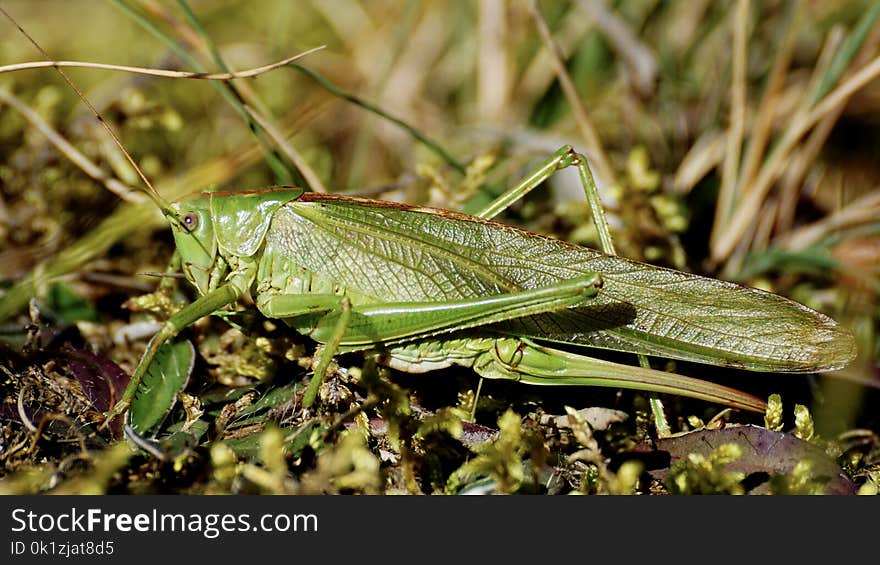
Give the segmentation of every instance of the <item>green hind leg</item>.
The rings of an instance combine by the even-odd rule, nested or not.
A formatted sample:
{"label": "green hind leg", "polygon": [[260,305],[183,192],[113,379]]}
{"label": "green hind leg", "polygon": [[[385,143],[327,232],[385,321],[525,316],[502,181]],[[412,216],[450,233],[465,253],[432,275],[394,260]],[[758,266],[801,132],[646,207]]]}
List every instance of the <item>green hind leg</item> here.
{"label": "green hind leg", "polygon": [[321,343],[325,344],[314,375],[304,398],[304,406],[309,407],[313,404],[327,367],[342,345],[350,350],[407,339],[419,338],[503,321],[518,317],[553,311],[580,304],[598,293],[601,280],[597,275],[588,275],[547,286],[516,292],[456,301],[436,302],[397,302],[352,306],[347,298],[332,294],[285,294],[264,292],[257,299],[257,306],[265,316],[287,320],[301,331]]}
{"label": "green hind leg", "polygon": [[453,336],[445,339],[436,338],[413,344],[400,345],[385,353],[384,364],[408,372],[422,372],[455,364],[471,368],[484,378],[512,380],[534,385],[554,386],[563,385],[617,387],[645,391],[651,393],[671,393],[761,413],[767,406],[762,400],[737,390],[696,379],[643,367],[623,365],[545,346],[531,340],[512,337],[478,338]]}
{"label": "green hind leg", "polygon": [[[605,216],[604,209],[595,181],[584,156],[578,153],[570,146],[563,146],[532,173],[515,186],[511,188],[478,213],[479,217],[490,219],[530,192],[558,171],[569,166],[575,166],[578,170],[594,225],[598,233],[601,251],[610,255],[617,255]],[[658,436],[665,437],[671,434],[661,400],[653,393],[649,400]],[[650,363],[645,355],[638,354],[639,365],[645,369],[650,369]]]}

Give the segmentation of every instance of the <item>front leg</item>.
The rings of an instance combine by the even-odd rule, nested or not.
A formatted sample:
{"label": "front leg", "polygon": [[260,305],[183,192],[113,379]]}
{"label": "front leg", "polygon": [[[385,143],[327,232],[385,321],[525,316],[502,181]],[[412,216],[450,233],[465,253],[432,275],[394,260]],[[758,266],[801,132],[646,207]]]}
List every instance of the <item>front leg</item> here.
{"label": "front leg", "polygon": [[108,414],[104,424],[111,422],[116,416],[126,411],[135,395],[138,387],[155,355],[161,346],[174,337],[183,329],[205,316],[236,302],[243,292],[235,285],[231,283],[226,283],[188,305],[169,318],[151,339],[120,400],[116,403]]}

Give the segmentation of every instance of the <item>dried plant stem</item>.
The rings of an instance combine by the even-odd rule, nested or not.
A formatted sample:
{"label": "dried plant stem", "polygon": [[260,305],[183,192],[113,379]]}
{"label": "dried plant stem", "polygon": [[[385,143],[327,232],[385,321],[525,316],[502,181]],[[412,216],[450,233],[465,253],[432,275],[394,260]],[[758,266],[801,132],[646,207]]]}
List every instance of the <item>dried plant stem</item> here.
{"label": "dried plant stem", "polygon": [[[781,235],[791,230],[793,224],[798,194],[804,178],[844,109],[842,103],[834,108],[817,123],[801,149],[792,160],[791,164],[786,170],[780,186],[781,202],[776,223],[776,233]],[[829,49],[829,61],[825,64],[826,70],[817,74],[808,100],[811,104],[827,91],[830,78],[836,78],[844,72],[844,66],[850,57],[854,57],[854,66],[862,66],[876,50],[876,46],[880,38],[880,33],[868,33],[880,14],[876,7],[872,12],[866,15],[863,20],[842,46]],[[803,112],[810,110],[807,104]],[[842,37],[837,43],[844,41]]]}
{"label": "dried plant stem", "polygon": [[800,1],[795,1],[793,7],[794,13],[790,16],[786,30],[767,80],[766,86],[749,135],[749,141],[743,160],[738,180],[738,190],[745,190],[756,173],[764,154],[779,100],[779,95],[788,74],[788,70],[794,50],[796,37],[799,29]]}
{"label": "dried plant stem", "polygon": [[790,232],[776,241],[776,247],[792,251],[799,251],[816,244],[821,240],[831,234],[848,228],[876,221],[880,214],[880,186],[878,188],[853,201],[849,204],[816,222],[804,226]]}
{"label": "dried plant stem", "polygon": [[305,179],[311,189],[315,192],[326,193],[327,189],[314,171],[302,157],[299,153],[287,140],[283,133],[272,123],[246,104],[243,105],[245,109],[258,125],[264,129],[266,133],[289,159],[293,162]]}
{"label": "dried plant stem", "polygon": [[729,124],[724,157],[720,192],[717,203],[712,237],[714,241],[727,224],[734,211],[739,195],[737,179],[745,126],[747,48],[748,20],[750,4],[749,0],[738,0],[733,21],[733,33],[732,80]]}
{"label": "dried plant stem", "polygon": [[710,130],[701,134],[682,159],[673,177],[673,190],[679,194],[688,194],[706,174],[715,169],[724,159],[727,131]]}
{"label": "dried plant stem", "polygon": [[552,55],[552,61],[555,68],[560,85],[571,108],[575,120],[586,144],[588,156],[595,167],[595,172],[604,186],[614,186],[616,182],[612,167],[599,137],[591,122],[562,59],[561,50],[554,40],[545,20],[538,7],[537,2],[533,0],[530,6],[530,11],[545,44],[548,50]]}
{"label": "dried plant stem", "polygon": [[795,119],[765,163],[751,189],[733,217],[727,229],[712,247],[712,260],[721,261],[727,258],[740,237],[754,219],[760,204],[766,196],[772,184],[783,171],[783,165],[788,159],[792,150],[806,132],[834,109],[845,104],[850,96],[880,75],[880,54],[828,94],[807,115]]}
{"label": "dried plant stem", "polygon": [[821,149],[843,110],[843,105],[836,108],[822,119],[812,131],[806,141],[793,157],[786,169],[779,188],[780,200],[780,205],[777,212],[775,232],[779,234],[783,234],[791,230],[794,220],[799,190],[803,180],[815,158]]}
{"label": "dried plant stem", "polygon": [[[524,108],[531,108],[538,103],[537,97],[546,91],[555,79],[556,75],[552,62],[553,55],[545,49],[540,49],[535,51],[531,58],[519,75],[513,90],[517,95],[517,103]],[[555,31],[554,39],[565,58],[569,57],[574,49],[588,32],[595,27],[595,22],[588,18],[565,18],[560,22],[559,26]]]}
{"label": "dried plant stem", "polygon": [[23,102],[15,96],[4,89],[0,89],[0,101],[4,102],[16,110],[45,136],[56,148],[91,178],[104,185],[107,189],[127,202],[142,203],[148,200],[134,187],[129,186],[108,174],[71,144],[49,124]]}
{"label": "dried plant stem", "polygon": [[[181,37],[187,46],[210,58],[212,53],[207,37],[200,36],[198,30],[179,21],[163,6],[151,1],[141,1],[141,7],[152,15],[152,19],[130,5],[127,0],[112,0],[130,18],[167,45],[170,50],[199,72],[206,72],[204,66],[191,55],[183,45],[157,26],[155,20],[164,21]],[[246,101],[253,108],[260,109],[264,107],[247,82],[235,82],[228,80],[222,84],[211,82],[212,87],[236,110],[254,134],[264,153],[263,157],[278,179],[284,183],[293,182],[293,174],[271,146],[243,106]],[[228,70],[221,64],[224,71]]]}
{"label": "dried plant stem", "polygon": [[[122,151],[126,159],[138,174],[144,184],[149,190],[160,205],[161,208],[164,204],[163,199],[155,189],[152,184],[134,160],[132,156],[126,151],[121,141],[115,132],[97,111],[74,82],[68,76],[61,68],[56,66],[55,68],[58,73],[90,110],[97,120]],[[17,23],[7,11],[0,7],[0,11],[19,31],[46,59],[52,59],[49,55],[36,41],[28,32]]]}
{"label": "dried plant stem", "polygon": [[756,229],[750,245],[750,250],[764,250],[768,247],[773,231],[774,219],[777,215],[780,204],[780,199],[773,197],[769,197],[764,204],[764,213],[761,215],[756,223]]}
{"label": "dried plant stem", "polygon": [[0,73],[12,72],[21,70],[60,67],[72,67],[119,71],[145,75],[172,78],[207,80],[228,80],[238,78],[252,78],[281,67],[312,53],[321,50],[325,46],[319,46],[288,58],[263,66],[238,72],[218,73],[206,73],[178,71],[141,67],[77,61],[34,61],[0,66]]}
{"label": "dried plant stem", "polygon": [[303,66],[297,63],[292,63],[291,67],[305,74],[314,80],[322,87],[335,96],[349,102],[383,118],[401,128],[436,154],[450,166],[464,175],[467,171],[467,165],[455,157],[437,142],[433,140],[405,121],[390,114],[381,108],[341,89],[318,72],[308,67]]}

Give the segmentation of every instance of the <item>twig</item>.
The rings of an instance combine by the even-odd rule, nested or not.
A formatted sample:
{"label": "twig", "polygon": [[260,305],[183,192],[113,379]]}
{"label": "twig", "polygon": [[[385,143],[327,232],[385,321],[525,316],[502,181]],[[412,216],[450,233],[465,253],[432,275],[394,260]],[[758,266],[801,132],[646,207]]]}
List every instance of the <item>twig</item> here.
{"label": "twig", "polygon": [[218,73],[207,73],[167,70],[144,67],[129,66],[79,61],[40,61],[26,62],[0,66],[0,73],[24,70],[57,67],[64,67],[87,68],[118,71],[169,78],[208,80],[227,80],[239,78],[252,78],[281,67],[324,48],[324,46],[319,46],[288,58],[263,66],[236,72]]}
{"label": "twig", "polygon": [[[108,134],[112,137],[117,146],[119,146],[125,157],[137,173],[146,187],[153,193],[154,197],[161,201],[161,197],[155,189],[152,184],[128,152],[115,132],[103,118],[85,96],[79,88],[67,75],[61,68],[56,66],[54,67],[64,80],[71,88],[89,109]],[[7,11],[0,7],[0,11],[41,54],[48,59],[52,59],[49,55],[36,41],[27,31],[18,24]]]}
{"label": "twig", "polygon": [[[807,111],[840,77],[852,61],[854,66],[862,66],[876,50],[877,43],[880,38],[877,33],[869,33],[880,16],[880,5],[875,5],[869,13],[864,16],[857,27],[840,47],[835,46],[823,71],[818,73],[804,110]],[[800,185],[815,157],[819,152],[844,109],[842,103],[825,115],[813,129],[803,146],[787,168],[780,187],[781,205],[778,213],[776,231],[780,235],[790,230],[794,222],[794,212]]]}
{"label": "twig", "polygon": [[17,402],[16,406],[20,420],[26,429],[33,434],[37,433],[37,428],[33,423],[29,416],[28,416],[24,406],[24,396],[29,387],[23,386],[19,391],[17,398]]}
{"label": "twig", "polygon": [[724,159],[727,131],[711,130],[701,134],[682,159],[673,177],[673,191],[679,194],[688,194],[700,180],[719,165]]}
{"label": "twig", "polygon": [[299,153],[287,140],[282,132],[273,124],[258,113],[248,105],[244,103],[244,107],[254,121],[265,130],[266,134],[273,140],[282,151],[295,165],[302,174],[311,189],[316,192],[321,193],[326,193],[327,189],[314,171],[302,157]]}
{"label": "twig", "polygon": [[842,104],[823,118],[811,132],[802,146],[793,156],[785,171],[779,186],[780,204],[776,214],[776,225],[775,230],[777,234],[783,234],[790,231],[794,223],[795,211],[802,182],[810,167],[819,153],[844,109]]}
{"label": "twig", "polygon": [[138,190],[109,175],[88,158],[80,152],[61,135],[17,97],[3,89],[0,89],[0,100],[8,104],[20,113],[45,136],[56,148],[91,178],[102,184],[109,190],[124,200],[135,203],[142,203],[148,201]]}

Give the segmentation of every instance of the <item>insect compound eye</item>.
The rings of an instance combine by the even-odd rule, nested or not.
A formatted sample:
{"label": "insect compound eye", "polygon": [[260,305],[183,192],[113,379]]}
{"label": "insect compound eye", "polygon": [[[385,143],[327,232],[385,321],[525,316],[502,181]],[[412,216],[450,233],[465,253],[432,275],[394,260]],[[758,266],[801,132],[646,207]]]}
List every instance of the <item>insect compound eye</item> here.
{"label": "insect compound eye", "polygon": [[193,212],[188,212],[182,216],[181,220],[185,227],[190,231],[192,231],[197,228],[199,222],[199,218],[197,213]]}

